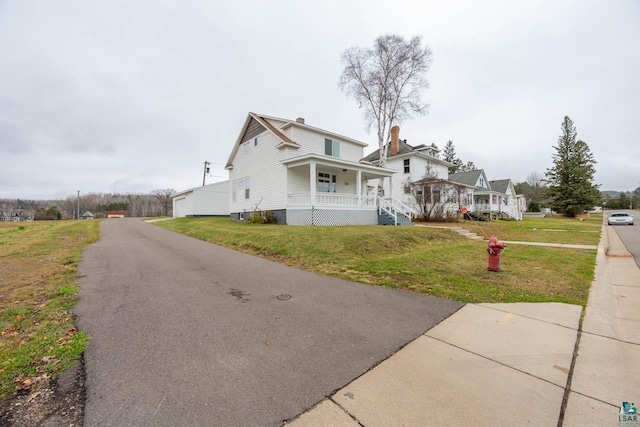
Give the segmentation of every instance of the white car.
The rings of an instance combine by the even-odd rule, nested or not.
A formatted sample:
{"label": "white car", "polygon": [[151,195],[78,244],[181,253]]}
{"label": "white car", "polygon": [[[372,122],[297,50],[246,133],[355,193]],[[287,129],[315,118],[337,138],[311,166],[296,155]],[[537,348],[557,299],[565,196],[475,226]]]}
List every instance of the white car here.
{"label": "white car", "polygon": [[633,216],[625,212],[615,212],[611,214],[607,218],[608,225],[614,225],[618,224],[627,225],[633,225],[634,221]]}

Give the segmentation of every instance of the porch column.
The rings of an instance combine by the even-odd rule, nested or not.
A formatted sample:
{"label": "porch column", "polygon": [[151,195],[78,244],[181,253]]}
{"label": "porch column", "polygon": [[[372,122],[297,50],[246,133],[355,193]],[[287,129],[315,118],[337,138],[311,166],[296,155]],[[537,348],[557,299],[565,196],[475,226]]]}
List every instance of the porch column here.
{"label": "porch column", "polygon": [[361,178],[361,172],[359,169],[356,174],[356,185],[357,205],[361,205],[362,203],[361,196],[362,198]]}
{"label": "porch column", "polygon": [[316,175],[316,163],[312,162],[309,166],[310,166],[310,177],[309,175],[310,183],[310,202],[313,207],[316,203],[317,186],[316,183],[317,180]]}

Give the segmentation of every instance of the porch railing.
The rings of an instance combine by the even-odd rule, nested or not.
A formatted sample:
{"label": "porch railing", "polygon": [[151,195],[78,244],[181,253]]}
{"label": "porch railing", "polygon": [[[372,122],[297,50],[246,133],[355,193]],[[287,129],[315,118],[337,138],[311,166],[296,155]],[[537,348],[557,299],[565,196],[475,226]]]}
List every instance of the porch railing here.
{"label": "porch railing", "polygon": [[397,199],[393,198],[384,198],[384,200],[390,203],[400,214],[404,216],[411,221],[416,214],[416,210]]}
{"label": "porch railing", "polygon": [[514,219],[518,220],[522,220],[522,212],[518,212],[513,205],[488,204],[484,204],[476,203],[473,207],[475,211],[499,213],[503,213]]}

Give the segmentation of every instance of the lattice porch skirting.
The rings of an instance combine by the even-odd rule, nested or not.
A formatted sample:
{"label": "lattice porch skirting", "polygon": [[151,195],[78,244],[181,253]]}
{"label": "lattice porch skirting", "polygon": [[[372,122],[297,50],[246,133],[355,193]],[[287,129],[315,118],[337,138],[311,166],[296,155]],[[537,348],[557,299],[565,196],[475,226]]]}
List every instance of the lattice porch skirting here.
{"label": "lattice porch skirting", "polygon": [[294,209],[296,210],[287,209],[286,214],[286,220],[288,225],[313,225],[328,226],[351,225],[378,225],[377,210],[341,210],[319,209]]}

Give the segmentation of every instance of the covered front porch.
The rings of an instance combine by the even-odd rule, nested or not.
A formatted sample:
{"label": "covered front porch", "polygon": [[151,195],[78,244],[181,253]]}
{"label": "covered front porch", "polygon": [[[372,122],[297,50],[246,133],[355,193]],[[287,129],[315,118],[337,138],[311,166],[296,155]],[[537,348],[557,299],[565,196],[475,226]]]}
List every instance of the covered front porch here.
{"label": "covered front porch", "polygon": [[367,194],[367,181],[375,179],[391,179],[395,171],[378,167],[315,154],[310,154],[296,158],[288,159],[283,162],[287,167],[287,224],[298,225],[367,225],[378,224],[376,194]]}
{"label": "covered front porch", "polygon": [[493,192],[475,192],[473,199],[474,203],[470,210],[474,212],[484,214],[492,217],[495,215],[506,215],[511,218],[519,220],[522,218],[513,199],[504,194]]}

